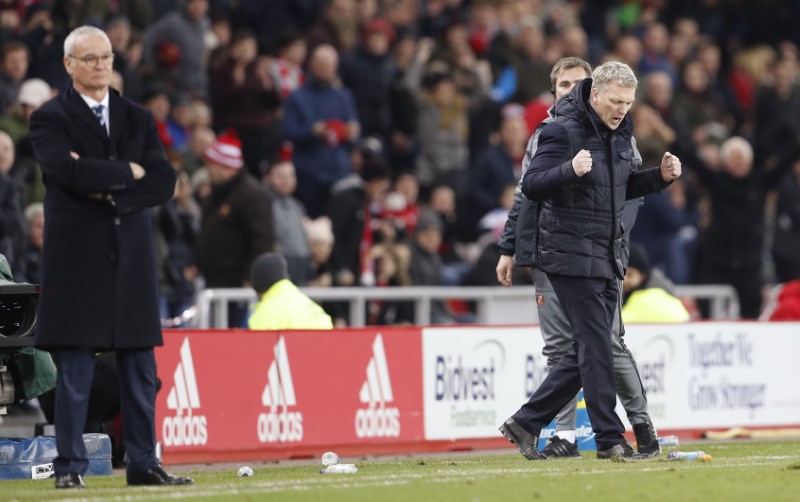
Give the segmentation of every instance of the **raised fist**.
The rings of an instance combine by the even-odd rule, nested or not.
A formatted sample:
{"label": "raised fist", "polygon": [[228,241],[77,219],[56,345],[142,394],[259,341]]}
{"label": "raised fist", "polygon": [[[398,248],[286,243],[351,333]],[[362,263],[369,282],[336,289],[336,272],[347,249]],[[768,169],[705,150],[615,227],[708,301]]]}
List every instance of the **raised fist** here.
{"label": "raised fist", "polygon": [[678,178],[682,172],[680,159],[668,152],[665,152],[661,164],[661,175],[665,182],[670,182]]}
{"label": "raised fist", "polygon": [[575,156],[572,161],[573,170],[578,177],[581,177],[590,171],[592,167],[592,159],[589,151],[582,149]]}

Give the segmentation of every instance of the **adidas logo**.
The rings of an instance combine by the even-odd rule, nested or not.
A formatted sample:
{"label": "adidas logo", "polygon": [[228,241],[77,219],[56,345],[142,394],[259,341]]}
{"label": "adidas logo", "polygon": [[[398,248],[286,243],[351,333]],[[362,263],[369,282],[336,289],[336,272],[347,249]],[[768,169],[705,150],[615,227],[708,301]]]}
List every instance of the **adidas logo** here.
{"label": "adidas logo", "polygon": [[355,429],[357,437],[362,438],[385,437],[398,437],[400,433],[400,413],[397,407],[386,407],[387,403],[393,403],[393,394],[387,361],[381,334],[378,334],[373,342],[372,349],[373,354],[366,368],[366,380],[360,389],[359,396],[361,403],[367,404],[367,408],[359,408],[356,413],[355,420]]}
{"label": "adidas logo", "polygon": [[166,417],[162,424],[162,435],[165,446],[206,445],[208,440],[207,421],[205,415],[194,415],[192,411],[200,408],[200,398],[189,341],[186,337],[180,349],[180,360],[174,372],[173,378],[174,382],[167,398],[167,408],[176,411],[175,415]]}
{"label": "adidas logo", "polygon": [[259,441],[263,443],[276,442],[300,441],[303,437],[302,413],[288,411],[288,406],[296,406],[297,404],[284,337],[280,337],[273,350],[275,356],[267,372],[267,383],[262,394],[262,405],[269,408],[269,411],[260,413],[258,419],[258,428],[257,432]]}

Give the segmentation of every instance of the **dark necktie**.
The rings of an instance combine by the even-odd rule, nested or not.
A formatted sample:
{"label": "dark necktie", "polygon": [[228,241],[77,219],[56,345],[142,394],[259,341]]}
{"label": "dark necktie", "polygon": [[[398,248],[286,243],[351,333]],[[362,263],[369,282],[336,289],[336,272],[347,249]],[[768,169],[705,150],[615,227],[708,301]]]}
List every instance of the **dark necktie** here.
{"label": "dark necktie", "polygon": [[103,130],[107,132],[104,118],[103,113],[105,106],[101,104],[95,106],[91,109],[93,110],[98,121]]}

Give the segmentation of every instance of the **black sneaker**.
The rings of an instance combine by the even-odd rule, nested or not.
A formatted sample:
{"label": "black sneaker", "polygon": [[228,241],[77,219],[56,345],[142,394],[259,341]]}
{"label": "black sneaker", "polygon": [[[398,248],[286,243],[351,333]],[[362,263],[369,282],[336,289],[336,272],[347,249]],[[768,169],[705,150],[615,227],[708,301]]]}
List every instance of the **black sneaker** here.
{"label": "black sneaker", "polygon": [[499,427],[499,431],[512,443],[513,443],[526,458],[530,460],[546,460],[546,457],[537,451],[538,445],[538,437],[530,433],[524,429],[510,417],[506,422]]}
{"label": "black sneaker", "polygon": [[577,442],[570,442],[558,436],[554,436],[541,452],[541,454],[548,458],[557,458],[580,457],[577,446]]}
{"label": "black sneaker", "polygon": [[658,438],[652,422],[648,421],[643,423],[633,425],[633,429],[636,440],[638,453],[647,457],[648,458],[658,456],[662,453],[661,447],[658,441]]}
{"label": "black sneaker", "polygon": [[597,459],[611,459],[618,458],[623,459],[640,460],[645,459],[650,457],[637,453],[627,442],[623,442],[605,450],[597,450]]}

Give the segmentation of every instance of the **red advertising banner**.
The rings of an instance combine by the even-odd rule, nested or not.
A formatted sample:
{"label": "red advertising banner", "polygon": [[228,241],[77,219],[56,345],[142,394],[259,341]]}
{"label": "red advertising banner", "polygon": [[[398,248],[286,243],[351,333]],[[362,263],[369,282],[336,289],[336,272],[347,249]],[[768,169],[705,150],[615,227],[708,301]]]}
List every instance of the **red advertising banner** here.
{"label": "red advertising banner", "polygon": [[162,387],[157,397],[156,416],[157,436],[162,445],[166,463],[171,455],[183,458],[201,458],[203,452],[227,452],[230,459],[243,452],[283,449],[286,456],[342,446],[385,444],[421,441],[424,435],[423,427],[421,334],[418,328],[382,329],[367,328],[355,330],[267,332],[233,331],[166,331],[164,346],[155,350]]}

